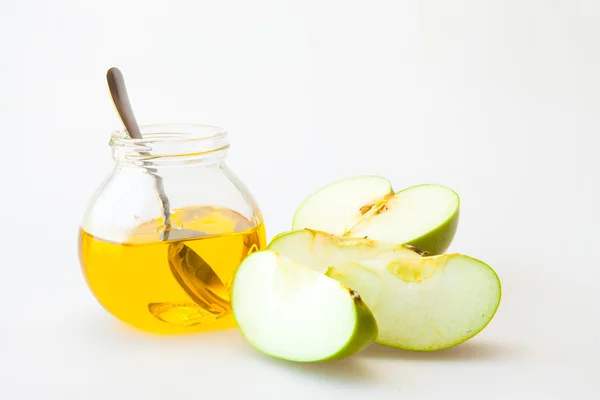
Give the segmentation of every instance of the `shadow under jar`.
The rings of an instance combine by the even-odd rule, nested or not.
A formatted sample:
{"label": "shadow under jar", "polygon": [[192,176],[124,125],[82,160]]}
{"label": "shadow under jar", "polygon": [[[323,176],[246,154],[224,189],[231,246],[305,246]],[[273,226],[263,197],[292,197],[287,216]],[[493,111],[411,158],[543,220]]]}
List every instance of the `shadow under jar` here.
{"label": "shadow under jar", "polygon": [[[250,253],[263,249],[266,244],[265,229],[260,211],[252,195],[224,162],[229,145],[226,131],[216,127],[197,125],[153,125],[141,127],[143,139],[131,139],[124,131],[114,133],[110,141],[115,167],[91,200],[82,223],[79,238],[79,254],[82,270],[90,290],[105,309],[119,319],[142,330],[160,333],[184,333],[235,326],[230,304],[231,284],[240,262]],[[159,196],[161,185],[165,196]]]}

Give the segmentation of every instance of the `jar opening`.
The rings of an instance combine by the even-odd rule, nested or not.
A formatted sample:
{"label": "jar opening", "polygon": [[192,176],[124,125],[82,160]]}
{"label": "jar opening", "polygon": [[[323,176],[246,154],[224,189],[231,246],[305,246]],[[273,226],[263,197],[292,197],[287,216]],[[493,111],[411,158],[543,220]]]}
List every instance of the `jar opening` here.
{"label": "jar opening", "polygon": [[166,124],[164,125],[140,125],[142,139],[132,139],[125,130],[116,131],[111,136],[110,145],[113,151],[113,156],[117,162],[124,163],[151,162],[156,163],[172,163],[183,160],[191,161],[211,155],[215,156],[228,148],[227,132],[223,129],[215,126],[201,125]]}

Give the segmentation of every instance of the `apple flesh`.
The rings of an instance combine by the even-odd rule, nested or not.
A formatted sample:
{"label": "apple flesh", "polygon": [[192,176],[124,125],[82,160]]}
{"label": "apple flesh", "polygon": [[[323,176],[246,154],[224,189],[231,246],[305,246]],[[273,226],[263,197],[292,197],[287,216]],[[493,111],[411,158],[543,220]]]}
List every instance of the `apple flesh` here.
{"label": "apple flesh", "polygon": [[296,262],[309,267],[318,272],[325,273],[330,266],[344,264],[351,261],[372,260],[390,260],[405,257],[416,257],[420,255],[418,250],[408,246],[367,239],[333,235],[323,232],[304,229],[296,231],[286,232],[275,236],[269,244],[268,248],[282,254]]}
{"label": "apple flesh", "polygon": [[434,255],[441,254],[450,246],[458,227],[460,201],[459,196],[453,191],[445,186],[430,184],[414,186],[396,193],[387,179],[375,176],[359,176],[335,182],[320,189],[308,197],[295,212],[291,230],[311,229],[341,236],[365,238],[400,244],[408,244]]}
{"label": "apple flesh", "polygon": [[478,260],[461,254],[449,254],[440,256],[353,262],[330,267],[326,274],[358,292],[375,316],[379,330],[376,343],[408,350],[425,351],[439,350],[451,347],[470,339],[484,329],[494,316],[500,302],[501,294],[500,280],[492,268]]}
{"label": "apple flesh", "polygon": [[339,359],[357,353],[373,342],[377,335],[377,325],[372,314],[356,292],[323,274],[297,263],[271,250],[265,250],[251,254],[243,260],[235,276],[232,291],[232,306],[235,319],[244,338],[258,351],[276,358],[299,362],[312,362]]}

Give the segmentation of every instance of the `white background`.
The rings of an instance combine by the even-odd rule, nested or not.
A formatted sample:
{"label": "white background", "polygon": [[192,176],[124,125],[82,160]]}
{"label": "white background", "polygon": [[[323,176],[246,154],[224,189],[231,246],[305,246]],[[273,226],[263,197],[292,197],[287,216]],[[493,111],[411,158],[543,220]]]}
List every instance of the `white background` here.
{"label": "white background", "polygon": [[[597,248],[600,237],[600,164],[597,138],[600,133],[600,3],[592,0],[415,1],[2,1],[0,7],[1,220],[0,399],[84,399],[261,398],[362,399],[431,399],[600,398],[597,361],[600,356],[600,261]],[[105,312],[89,293],[79,269],[76,246],[78,225],[91,194],[113,165],[108,146],[109,133],[120,127],[105,84],[105,70],[114,64],[123,69],[139,123],[187,122],[218,125],[228,129],[232,145],[228,162],[254,193],[264,213],[269,237],[290,227],[292,214],[304,196],[330,181],[353,175],[382,174],[399,189],[418,183],[435,182],[453,187],[462,197],[461,225],[451,251],[466,253],[492,264],[502,279],[504,296],[496,318],[478,337],[449,351],[427,354],[393,351],[376,345],[349,360],[317,365],[298,365],[272,360],[252,351],[235,330],[182,337],[155,337],[125,328]]]}

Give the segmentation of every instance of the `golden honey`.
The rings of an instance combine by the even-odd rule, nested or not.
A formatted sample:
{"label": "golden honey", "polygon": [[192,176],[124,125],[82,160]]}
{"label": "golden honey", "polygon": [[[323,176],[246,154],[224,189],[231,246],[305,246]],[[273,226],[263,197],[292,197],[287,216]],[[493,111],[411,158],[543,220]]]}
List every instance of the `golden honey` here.
{"label": "golden honey", "polygon": [[161,240],[161,234],[164,230],[162,218],[146,222],[133,229],[124,243],[116,243],[96,237],[82,229],[80,233],[79,252],[83,273],[92,292],[104,308],[120,320],[143,330],[159,333],[181,333],[232,327],[235,325],[230,304],[231,287],[235,273],[241,261],[249,254],[265,247],[266,241],[264,225],[254,226],[247,218],[236,212],[225,208],[209,207],[197,207],[173,211],[171,218],[171,230],[167,240]]}

